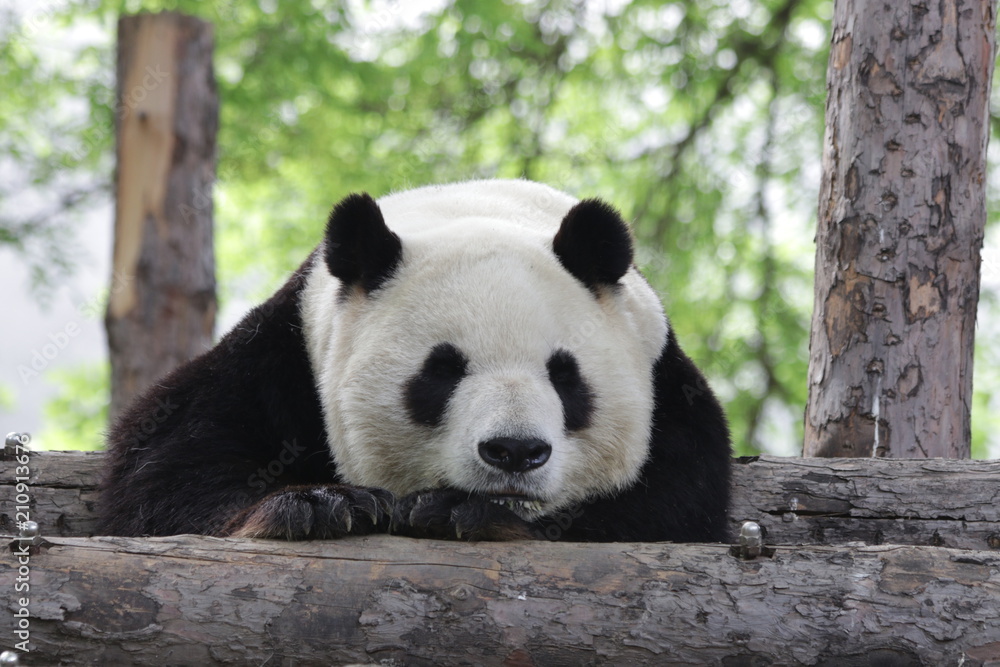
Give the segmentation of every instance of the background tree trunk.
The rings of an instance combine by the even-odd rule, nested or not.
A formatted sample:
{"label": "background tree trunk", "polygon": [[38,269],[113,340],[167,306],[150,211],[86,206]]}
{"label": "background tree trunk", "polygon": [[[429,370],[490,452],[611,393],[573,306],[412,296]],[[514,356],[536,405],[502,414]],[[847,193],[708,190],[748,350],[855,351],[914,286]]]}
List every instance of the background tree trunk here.
{"label": "background tree trunk", "polygon": [[121,17],[118,27],[118,73],[116,205],[112,282],[106,317],[111,367],[111,420],[139,392],[171,368],[207,349],[212,343],[216,306],[213,237],[212,184],[214,180],[218,102],[212,65],[212,29],[210,23],[173,13]]}
{"label": "background tree trunk", "polygon": [[805,421],[805,456],[969,457],[974,327],[979,293],[979,268],[985,221],[985,169],[988,105],[995,50],[995,2],[966,0],[905,3],[876,0],[837,0],[829,65],[822,182],[819,205],[814,311],[810,346],[809,395]]}

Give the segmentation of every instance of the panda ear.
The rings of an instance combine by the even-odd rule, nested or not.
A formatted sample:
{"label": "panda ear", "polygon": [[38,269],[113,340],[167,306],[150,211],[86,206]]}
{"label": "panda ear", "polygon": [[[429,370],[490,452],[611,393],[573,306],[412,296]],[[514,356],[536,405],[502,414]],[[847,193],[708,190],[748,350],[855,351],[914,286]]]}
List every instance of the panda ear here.
{"label": "panda ear", "polygon": [[399,237],[387,228],[380,209],[374,199],[366,193],[349,195],[337,204],[330,214],[325,233],[325,261],[330,273],[345,285],[358,285],[368,292],[375,290],[391,277],[401,259],[402,247]]}
{"label": "panda ear", "polygon": [[599,285],[614,285],[624,276],[633,261],[633,249],[631,233],[627,225],[615,208],[598,199],[588,199],[579,202],[566,214],[553,241],[553,250],[564,268],[592,291]]}

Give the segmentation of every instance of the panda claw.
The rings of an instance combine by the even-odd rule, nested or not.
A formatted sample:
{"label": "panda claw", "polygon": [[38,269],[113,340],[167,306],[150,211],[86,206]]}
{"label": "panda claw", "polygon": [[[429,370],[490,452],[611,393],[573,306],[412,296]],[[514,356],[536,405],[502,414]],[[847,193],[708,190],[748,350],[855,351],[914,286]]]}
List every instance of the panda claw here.
{"label": "panda claw", "polygon": [[362,498],[368,502],[364,504],[357,502],[357,508],[364,512],[373,527],[382,524],[386,524],[388,519],[392,517],[394,505],[394,497],[388,492],[381,489],[366,489]]}
{"label": "panda claw", "polygon": [[314,538],[319,539],[339,538],[347,535],[386,531],[392,512],[392,495],[383,490],[332,485],[315,487],[291,487],[269,495],[244,510],[230,521],[223,534],[235,537],[298,540]]}
{"label": "panda claw", "polygon": [[412,494],[401,500],[394,517],[391,531],[403,535],[426,538],[468,540],[498,540],[527,539],[531,537],[530,524],[520,518],[511,508],[513,501],[486,497],[451,489],[438,489]]}
{"label": "panda claw", "polygon": [[352,514],[350,506],[346,498],[340,495],[333,501],[331,515],[334,520],[330,522],[335,531],[347,534],[351,532],[353,525]]}

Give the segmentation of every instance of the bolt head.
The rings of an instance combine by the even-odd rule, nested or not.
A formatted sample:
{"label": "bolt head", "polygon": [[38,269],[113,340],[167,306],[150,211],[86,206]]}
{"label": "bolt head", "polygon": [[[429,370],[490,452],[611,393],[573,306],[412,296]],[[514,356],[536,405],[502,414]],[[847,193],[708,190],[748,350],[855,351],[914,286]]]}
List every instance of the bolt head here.
{"label": "bolt head", "polygon": [[740,537],[746,539],[759,539],[761,536],[761,528],[759,524],[753,521],[745,521],[741,526],[740,533]]}

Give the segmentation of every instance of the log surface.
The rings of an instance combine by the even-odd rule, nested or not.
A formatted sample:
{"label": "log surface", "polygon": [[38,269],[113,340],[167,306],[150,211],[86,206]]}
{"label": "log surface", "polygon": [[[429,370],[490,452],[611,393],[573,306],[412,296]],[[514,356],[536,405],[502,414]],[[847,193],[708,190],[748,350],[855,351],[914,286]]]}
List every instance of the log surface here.
{"label": "log surface", "polygon": [[769,544],[911,544],[973,549],[1000,549],[1000,461],[933,459],[851,459],[762,457],[735,468],[731,515],[734,525],[746,519],[757,521],[765,528]]}
{"label": "log surface", "polygon": [[[724,545],[521,543],[452,543],[385,536],[310,543],[289,543],[179,536],[170,538],[57,538],[30,559],[32,652],[22,656],[22,664],[101,665],[212,665],[216,664],[321,665],[386,661],[390,664],[565,665],[618,664],[878,665],[883,664],[978,665],[1000,658],[1000,553],[905,546],[778,548],[773,557],[741,561]],[[12,591],[15,568],[8,557],[0,558],[0,588]]]}
{"label": "log surface", "polygon": [[[37,522],[44,534],[62,536],[88,536],[94,534],[97,522],[96,505],[104,458],[103,452],[31,452],[28,467],[29,519]],[[18,463],[11,448],[7,448],[0,462],[0,534],[17,535],[16,484]]]}
{"label": "log surface", "polygon": [[[840,545],[849,543],[930,545],[969,549],[1000,549],[1000,461],[793,458],[765,457],[738,460],[734,466],[731,514],[734,535],[743,520],[755,520],[765,528],[768,544]],[[91,536],[96,524],[95,503],[104,455],[93,452],[34,452],[30,462],[31,518],[39,523],[45,536]],[[0,533],[16,534],[14,507],[14,461],[0,460]]]}
{"label": "log surface", "polygon": [[[743,562],[724,545],[521,543],[451,543],[385,536],[324,542],[288,543],[185,536],[150,539],[66,537],[91,534],[103,456],[99,453],[34,452],[27,463],[28,512],[48,542],[28,558],[31,652],[21,655],[22,665],[200,664],[324,665],[345,663],[530,665],[569,664],[981,665],[1000,659],[1000,461],[756,458],[734,464],[733,523],[753,518],[765,528],[774,555]],[[0,460],[0,533],[16,531],[16,460]],[[0,556],[0,585],[6,605],[7,638],[13,636],[20,593],[13,593],[22,563]]]}

